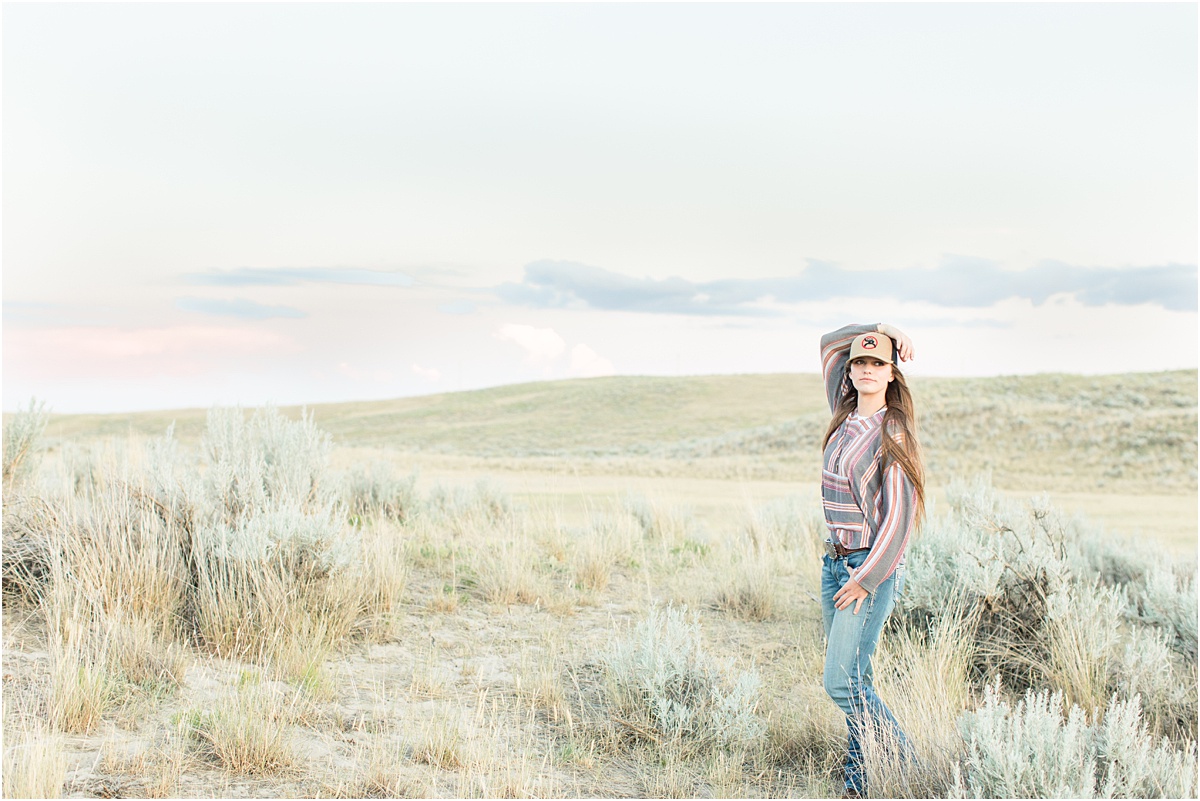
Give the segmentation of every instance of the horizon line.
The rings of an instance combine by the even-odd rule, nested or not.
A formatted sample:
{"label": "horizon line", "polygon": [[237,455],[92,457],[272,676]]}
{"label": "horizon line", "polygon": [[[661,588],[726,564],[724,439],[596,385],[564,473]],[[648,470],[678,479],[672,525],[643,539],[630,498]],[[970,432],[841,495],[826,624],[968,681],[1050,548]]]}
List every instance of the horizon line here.
{"label": "horizon line", "polygon": [[[376,403],[489,391],[503,388],[572,382],[620,379],[692,379],[721,377],[794,376],[810,376],[821,378],[819,372],[728,372],[724,373],[668,374],[616,374],[604,376],[576,377],[565,377],[495,384],[476,387],[398,395],[378,398],[365,398],[309,402],[292,402],[280,403],[269,401],[251,404],[235,403],[228,404],[216,403],[201,405],[108,411],[55,412],[52,408],[47,412],[51,418],[94,416],[99,417],[167,413],[197,412],[217,408],[240,408],[250,410],[268,407],[305,410],[328,406]],[[1020,378],[1034,378],[1042,376],[1074,376],[1096,378],[1123,376],[1198,372],[1199,367],[1162,370],[1138,370],[1097,373],[1072,373],[1056,371],[1044,371],[1028,373],[1006,373],[990,375],[906,375],[907,380],[919,382],[928,379],[956,381],[965,380]],[[2,414],[6,418],[25,409],[3,409]],[[47,399],[30,398],[48,403]]]}

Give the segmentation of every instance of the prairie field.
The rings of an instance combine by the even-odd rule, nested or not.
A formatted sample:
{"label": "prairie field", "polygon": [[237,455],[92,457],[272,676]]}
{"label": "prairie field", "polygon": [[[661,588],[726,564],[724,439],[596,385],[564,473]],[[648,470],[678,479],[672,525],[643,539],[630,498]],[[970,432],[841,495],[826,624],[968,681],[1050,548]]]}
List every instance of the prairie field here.
{"label": "prairie field", "polygon": [[[18,797],[839,797],[846,723],[823,691],[819,581],[823,531],[817,477],[828,412],[817,375],[576,379],[406,399],[290,408],[184,410],[120,415],[51,415],[38,406],[4,418],[3,794]],[[872,797],[1194,797],[1197,791],[1196,370],[1167,373],[909,380],[918,404],[930,488],[927,520],[908,547],[905,588],[876,652],[876,685],[910,737],[916,760],[891,760],[886,736],[867,743]]]}

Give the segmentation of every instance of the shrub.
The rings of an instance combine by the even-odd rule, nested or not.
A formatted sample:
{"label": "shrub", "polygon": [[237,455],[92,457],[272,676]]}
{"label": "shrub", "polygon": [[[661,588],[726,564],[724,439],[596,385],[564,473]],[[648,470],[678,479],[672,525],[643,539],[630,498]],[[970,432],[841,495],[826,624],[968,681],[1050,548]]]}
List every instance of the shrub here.
{"label": "shrub", "polygon": [[[1127,651],[1131,628],[1154,626],[1165,632],[1176,656],[1165,664],[1181,661],[1194,672],[1196,632],[1196,596],[1191,575],[1161,567],[1155,555],[1137,548],[1123,549],[1121,544],[1089,529],[1079,517],[1068,518],[1040,499],[1024,505],[1008,501],[983,482],[950,487],[951,513],[932,519],[908,550],[909,579],[891,625],[923,630],[936,623],[959,595],[979,613],[970,635],[975,640],[972,679],[977,687],[997,674],[1008,689],[1019,693],[1031,687],[1048,685],[1088,708],[1101,706],[1114,691],[1126,699],[1133,693],[1125,679],[1138,674],[1158,689],[1148,700],[1152,725],[1157,732],[1181,735],[1196,720],[1194,676],[1181,682],[1191,704],[1163,691],[1161,679],[1152,677],[1143,658]],[[1139,634],[1144,647],[1155,649],[1154,643]]]}
{"label": "shrub", "polygon": [[463,526],[478,522],[498,524],[510,518],[512,510],[511,500],[504,490],[488,478],[480,478],[472,485],[447,488],[439,484],[434,486],[430,492],[427,502],[429,509],[437,516],[454,524],[459,531]]}
{"label": "shrub", "polygon": [[910,546],[907,558],[909,576],[897,607],[897,620],[921,629],[929,627],[961,592],[980,610],[975,635],[974,677],[978,682],[999,671],[1008,685],[1021,691],[1037,682],[1039,665],[1047,663],[1049,650],[1046,627],[1049,599],[1067,585],[1067,571],[1060,557],[1058,545],[1035,521],[985,486],[965,488],[960,485],[949,492],[955,513],[930,521]]}
{"label": "shrub", "polygon": [[959,776],[956,789],[958,797],[995,798],[1194,797],[1196,790],[1195,743],[1190,743],[1182,752],[1165,740],[1154,743],[1142,720],[1139,698],[1110,700],[1102,723],[1089,725],[1085,712],[1074,704],[1065,715],[1063,693],[1029,690],[1014,709],[1000,697],[998,686],[987,686],[983,707],[960,717],[959,725],[968,746],[963,775]]}
{"label": "shrub", "polygon": [[330,436],[316,427],[310,412],[294,422],[270,406],[256,410],[247,421],[241,409],[216,407],[209,411],[201,448],[207,467],[202,477],[205,498],[224,521],[230,525],[285,500],[299,503],[304,509],[323,509],[332,498],[334,488],[325,481],[331,446]]}
{"label": "shrub", "polygon": [[736,671],[731,664],[719,664],[703,650],[698,622],[687,620],[685,611],[669,607],[664,610],[656,607],[625,636],[618,638],[600,660],[606,679],[607,699],[613,711],[624,719],[633,731],[645,733],[661,744],[668,741],[696,751],[749,746],[765,734],[765,724],[756,711],[761,682],[755,671]]}
{"label": "shrub", "polygon": [[152,493],[160,513],[178,522],[183,531],[182,555],[187,566],[189,596],[184,613],[198,639],[221,654],[270,659],[307,674],[316,660],[349,632],[362,603],[349,586],[360,546],[359,538],[345,527],[336,496],[337,487],[326,478],[331,438],[314,425],[310,414],[293,422],[269,406],[246,418],[240,409],[210,409],[201,445],[203,472],[181,455],[171,433],[148,448],[148,463],[155,468]]}
{"label": "shrub", "polygon": [[1197,655],[1197,611],[1195,583],[1188,577],[1178,575],[1168,567],[1158,565],[1145,572],[1145,581],[1133,587],[1139,618],[1144,622],[1159,626],[1173,634],[1174,647],[1194,661]]}
{"label": "shrub", "polygon": [[350,514],[360,519],[371,518],[385,518],[402,524],[409,520],[419,509],[419,499],[415,489],[418,474],[414,472],[404,479],[398,479],[393,476],[391,463],[380,459],[365,467],[357,465],[344,476],[342,482],[342,499]]}
{"label": "shrub", "polygon": [[1196,753],[1194,743],[1184,750],[1173,748],[1168,741],[1162,740],[1155,744],[1142,718],[1139,697],[1135,695],[1127,700],[1113,699],[1106,712],[1096,740],[1096,747],[1103,773],[1100,783],[1100,796],[1106,798],[1186,798],[1196,796]]}
{"label": "shrub", "polygon": [[31,399],[27,409],[19,411],[11,415],[3,427],[3,442],[4,448],[2,472],[3,485],[6,490],[24,481],[36,468],[40,460],[40,452],[39,441],[49,420],[49,414],[44,403]]}
{"label": "shrub", "polygon": [[53,562],[56,533],[62,526],[62,510],[40,498],[32,496],[18,496],[4,498],[3,530],[2,588],[5,595],[35,601],[49,579]]}
{"label": "shrub", "polygon": [[1171,646],[1171,635],[1163,629],[1151,626],[1134,625],[1114,668],[1113,684],[1129,697],[1140,696],[1146,722],[1150,731],[1157,735],[1166,735],[1179,742],[1195,736],[1197,715],[1195,671]]}
{"label": "shrub", "polygon": [[180,448],[171,429],[147,445],[140,463],[120,453],[89,452],[90,480],[64,482],[65,495],[48,502],[26,498],[5,510],[5,587],[43,598],[57,586],[78,589],[79,620],[68,614],[55,625],[129,629],[125,640],[139,647],[123,649],[129,673],[143,675],[133,683],[170,686],[176,682],[178,660],[153,639],[184,635],[223,654],[272,661],[284,673],[310,678],[330,649],[350,632],[359,613],[374,613],[394,604],[399,589],[393,577],[374,574],[360,561],[360,539],[347,525],[325,471],[330,439],[312,425],[311,415],[292,422],[268,407],[245,419],[240,410],[212,409],[201,444],[204,464]]}

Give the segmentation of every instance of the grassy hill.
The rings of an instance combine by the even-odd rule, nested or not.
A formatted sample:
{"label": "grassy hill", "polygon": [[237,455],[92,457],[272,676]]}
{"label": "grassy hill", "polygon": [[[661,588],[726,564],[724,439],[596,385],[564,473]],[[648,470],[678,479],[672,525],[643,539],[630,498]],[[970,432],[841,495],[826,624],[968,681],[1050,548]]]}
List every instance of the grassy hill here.
{"label": "grassy hill", "polygon": [[[686,377],[614,377],[544,382],[392,400],[311,406],[316,421],[341,446],[505,462],[505,466],[556,469],[568,462],[577,470],[638,474],[731,475],[813,480],[819,465],[815,455],[829,417],[817,375],[778,374]],[[942,484],[957,475],[990,470],[997,485],[1015,489],[1141,493],[1192,493],[1196,492],[1197,374],[1195,370],[1102,376],[1052,375],[982,378],[917,378],[910,380],[917,400],[931,481]],[[173,421],[180,439],[195,440],[204,426],[205,409],[113,415],[54,415],[46,432],[50,441],[161,434]]]}

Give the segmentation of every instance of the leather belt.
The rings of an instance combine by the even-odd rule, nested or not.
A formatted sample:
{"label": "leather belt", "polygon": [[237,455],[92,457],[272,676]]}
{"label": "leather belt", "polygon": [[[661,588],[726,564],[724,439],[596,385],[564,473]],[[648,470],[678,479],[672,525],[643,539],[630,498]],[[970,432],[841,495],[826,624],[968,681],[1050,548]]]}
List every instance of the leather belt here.
{"label": "leather belt", "polygon": [[832,559],[844,558],[853,553],[870,550],[869,546],[864,548],[852,549],[846,549],[838,542],[830,540],[825,540],[824,543],[826,554]]}

